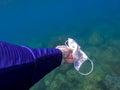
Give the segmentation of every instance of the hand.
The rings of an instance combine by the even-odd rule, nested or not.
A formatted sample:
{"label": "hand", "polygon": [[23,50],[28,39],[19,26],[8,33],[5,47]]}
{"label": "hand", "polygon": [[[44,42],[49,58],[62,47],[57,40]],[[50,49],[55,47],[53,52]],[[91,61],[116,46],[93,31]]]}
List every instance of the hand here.
{"label": "hand", "polygon": [[62,51],[62,52],[64,63],[73,63],[74,62],[72,54],[72,50],[68,47],[63,45],[55,47],[57,48]]}

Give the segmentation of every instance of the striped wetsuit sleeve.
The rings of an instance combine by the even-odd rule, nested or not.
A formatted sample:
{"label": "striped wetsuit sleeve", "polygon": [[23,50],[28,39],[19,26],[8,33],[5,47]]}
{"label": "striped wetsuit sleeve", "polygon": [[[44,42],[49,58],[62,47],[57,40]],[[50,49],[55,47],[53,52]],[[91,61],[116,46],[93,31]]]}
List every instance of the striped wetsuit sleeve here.
{"label": "striped wetsuit sleeve", "polygon": [[18,90],[27,90],[29,88],[34,84],[48,73],[54,69],[58,66],[60,65],[62,58],[62,52],[60,50],[53,48],[42,48],[44,49],[36,48],[31,48],[24,46],[20,46],[11,44],[4,42],[0,42],[0,89],[3,90],[9,89]]}

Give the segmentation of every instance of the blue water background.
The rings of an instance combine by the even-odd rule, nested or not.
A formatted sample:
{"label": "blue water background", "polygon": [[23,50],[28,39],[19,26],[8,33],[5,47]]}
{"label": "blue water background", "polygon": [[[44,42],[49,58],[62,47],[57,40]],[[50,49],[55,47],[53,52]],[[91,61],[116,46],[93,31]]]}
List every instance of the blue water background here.
{"label": "blue water background", "polygon": [[[117,54],[116,64],[117,62],[118,64],[119,56],[120,56],[118,53],[120,49],[119,47],[120,43],[120,0],[0,0],[0,40],[21,45],[22,44],[27,45],[33,47],[52,47],[63,42],[68,38],[66,37],[71,37],[81,42],[79,42],[86,51],[89,55],[94,56],[94,51],[92,51],[86,48],[91,46],[94,47],[94,46],[103,52],[105,51],[102,49],[109,47],[109,45],[113,45],[109,48],[115,48],[116,52],[114,56]],[[93,89],[85,89],[88,90],[96,90],[92,88]],[[102,61],[103,64],[106,59]],[[91,39],[92,36],[92,41],[93,39],[93,45]],[[112,61],[114,57],[113,56],[111,61]],[[51,89],[45,89],[48,90],[53,90]],[[105,56],[110,56],[106,54]],[[114,46],[112,43],[113,42],[114,42]],[[70,83],[72,82],[68,82],[66,83]],[[42,87],[41,85],[39,88]],[[66,88],[68,87],[69,88],[67,85]],[[96,39],[93,38],[98,38]]]}
{"label": "blue water background", "polygon": [[[0,0],[0,36],[1,40],[5,41],[14,42],[19,42],[27,40],[38,37],[42,44],[44,37],[44,41],[49,39],[53,36],[65,34],[70,35],[74,34],[74,32],[78,33],[85,30],[82,29],[86,28],[85,33],[90,32],[91,28],[90,27],[98,25],[104,23],[102,24],[106,23],[111,26],[111,25],[115,28],[119,26],[120,16],[120,1],[118,0]],[[109,32],[111,30],[105,30]],[[113,30],[116,31],[116,29]],[[79,38],[81,37],[80,35]]]}

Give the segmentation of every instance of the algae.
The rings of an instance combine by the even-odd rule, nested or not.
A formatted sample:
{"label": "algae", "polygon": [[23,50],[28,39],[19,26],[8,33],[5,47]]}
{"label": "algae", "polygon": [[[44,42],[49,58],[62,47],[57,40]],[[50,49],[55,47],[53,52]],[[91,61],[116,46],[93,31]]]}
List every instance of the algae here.
{"label": "algae", "polygon": [[[108,73],[114,72],[118,74],[119,77],[120,75],[120,69],[119,71],[120,66],[119,63],[120,63],[119,59],[120,53],[119,54],[120,48],[119,49],[120,44],[120,40],[117,38],[118,39],[113,38],[113,33],[107,33],[109,34],[108,36],[106,31],[106,36],[104,35],[102,35],[96,32],[92,32],[94,33],[89,33],[89,36],[84,39],[79,37],[76,37],[77,41],[78,41],[82,48],[93,61],[94,63],[94,70],[91,74],[87,76],[83,76],[78,73],[74,68],[73,65],[68,65],[70,64],[63,65],[54,70],[46,76],[41,80],[40,80],[38,84],[32,88],[30,89],[33,90],[38,90],[42,89],[47,90],[118,90],[118,87],[116,88],[115,89],[113,85],[111,89],[108,88],[107,84],[109,84],[110,82],[108,83],[107,80],[105,84],[105,78],[110,74]],[[49,47],[54,47],[57,45],[65,44],[63,43],[67,38],[67,36],[59,36],[57,37],[53,37],[50,42],[51,42],[49,46],[48,44]]]}

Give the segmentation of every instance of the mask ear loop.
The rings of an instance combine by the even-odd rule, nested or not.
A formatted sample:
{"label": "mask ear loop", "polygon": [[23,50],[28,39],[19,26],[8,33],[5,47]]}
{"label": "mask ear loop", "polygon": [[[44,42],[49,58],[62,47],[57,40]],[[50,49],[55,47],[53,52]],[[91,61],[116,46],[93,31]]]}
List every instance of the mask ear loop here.
{"label": "mask ear loop", "polygon": [[91,66],[91,70],[87,73],[83,73],[77,70],[81,75],[89,75],[91,72],[92,74],[92,72],[94,68],[93,61],[92,60],[88,58],[89,62],[90,60]]}
{"label": "mask ear loop", "polygon": [[67,45],[68,41],[67,39],[65,42],[65,47],[66,45],[69,49],[68,43]]}
{"label": "mask ear loop", "polygon": [[[94,69],[94,65],[92,60],[89,58],[88,59],[91,64],[91,70],[87,73],[83,73],[77,70],[81,75],[90,75],[88,74],[92,73],[93,69]],[[68,44],[67,45],[68,41],[67,39],[65,42],[65,45],[69,48],[70,48]]]}

